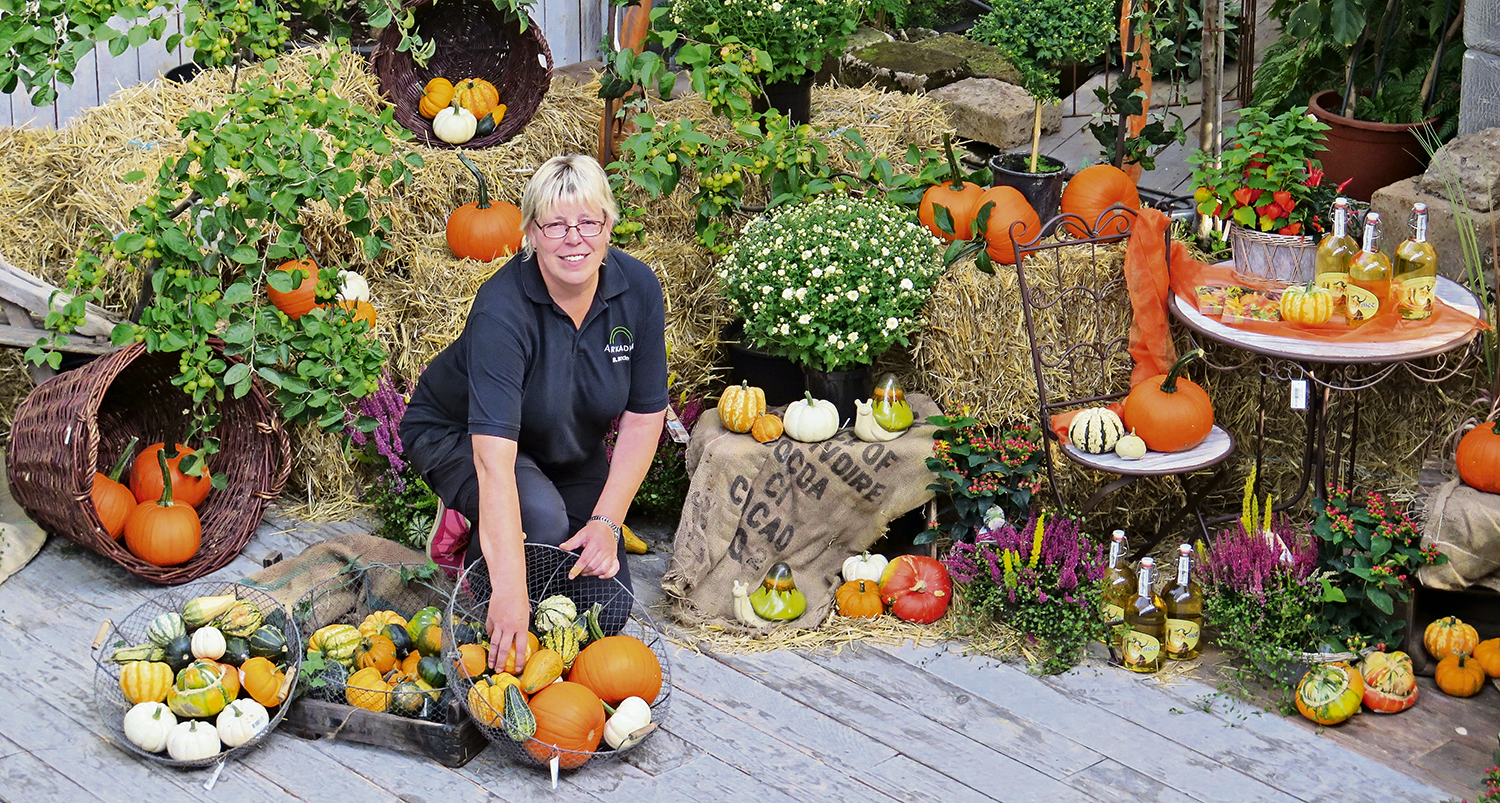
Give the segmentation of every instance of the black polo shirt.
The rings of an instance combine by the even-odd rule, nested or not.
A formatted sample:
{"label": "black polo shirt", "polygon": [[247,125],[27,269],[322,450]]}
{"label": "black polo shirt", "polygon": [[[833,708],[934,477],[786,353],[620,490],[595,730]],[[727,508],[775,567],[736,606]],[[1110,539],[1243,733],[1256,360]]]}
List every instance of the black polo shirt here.
{"label": "black polo shirt", "polygon": [[663,297],[660,283],[650,268],[637,259],[611,247],[601,269],[594,300],[580,328],[550,297],[535,257],[516,256],[480,287],[461,335],[426,367],[406,411],[403,428],[435,426],[516,440],[519,449],[543,467],[567,467],[596,455],[612,421],[625,411],[644,414],[662,411],[668,403]]}

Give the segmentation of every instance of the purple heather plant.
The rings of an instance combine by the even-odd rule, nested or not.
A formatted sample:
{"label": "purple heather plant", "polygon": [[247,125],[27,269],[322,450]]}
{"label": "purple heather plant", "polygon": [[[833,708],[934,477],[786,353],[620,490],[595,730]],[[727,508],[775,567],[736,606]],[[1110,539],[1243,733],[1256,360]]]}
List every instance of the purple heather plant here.
{"label": "purple heather plant", "polygon": [[1318,547],[1309,534],[1296,532],[1287,518],[1283,516],[1273,519],[1270,538],[1263,534],[1247,534],[1240,523],[1216,535],[1207,550],[1199,550],[1201,583],[1215,589],[1264,599],[1266,592],[1289,580],[1300,583],[1306,582],[1318,566]]}
{"label": "purple heather plant", "polygon": [[[383,372],[375,392],[359,400],[358,406],[360,414],[375,419],[376,426],[368,435],[351,422],[345,427],[345,433],[354,445],[368,452],[370,443],[374,444],[378,456],[385,459],[387,465],[380,470],[394,493],[402,493],[406,488],[405,474],[409,464],[404,460],[404,452],[399,435],[399,427],[407,406],[405,397],[395,386],[388,369]],[[353,418],[346,413],[346,418]]]}
{"label": "purple heather plant", "polygon": [[375,466],[377,474],[365,493],[365,500],[372,505],[382,521],[380,535],[417,548],[425,548],[425,540],[436,514],[437,498],[405,457],[399,434],[399,427],[407,406],[406,396],[399,390],[387,370],[383,374],[375,392],[359,400],[359,419],[347,411],[345,434],[361,452],[363,461]]}

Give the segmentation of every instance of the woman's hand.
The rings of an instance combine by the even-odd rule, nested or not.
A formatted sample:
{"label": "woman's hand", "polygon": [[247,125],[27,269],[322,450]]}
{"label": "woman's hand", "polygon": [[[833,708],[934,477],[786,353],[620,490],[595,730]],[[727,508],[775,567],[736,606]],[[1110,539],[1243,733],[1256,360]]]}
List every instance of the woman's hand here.
{"label": "woman's hand", "polygon": [[486,626],[492,640],[488,658],[490,667],[498,672],[505,671],[506,663],[513,648],[515,657],[514,666],[515,674],[519,675],[523,668],[528,654],[528,632],[531,616],[531,607],[524,590],[525,584],[498,589],[491,595],[487,610]]}
{"label": "woman's hand", "polygon": [[613,529],[603,521],[591,520],[571,538],[560,545],[562,550],[573,551],[582,548],[579,559],[569,574],[570,579],[581,574],[585,574],[606,579],[614,577],[619,569],[619,564],[616,539]]}

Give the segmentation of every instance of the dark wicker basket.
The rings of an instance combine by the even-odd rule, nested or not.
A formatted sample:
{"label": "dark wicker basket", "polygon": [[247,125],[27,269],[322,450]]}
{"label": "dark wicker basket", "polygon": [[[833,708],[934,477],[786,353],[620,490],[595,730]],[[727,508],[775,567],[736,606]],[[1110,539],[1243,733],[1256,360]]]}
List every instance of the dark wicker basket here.
{"label": "dark wicker basket", "polygon": [[104,530],[91,499],[95,471],[105,470],[118,459],[131,437],[140,436],[139,447],[182,437],[187,399],[170,381],[178,372],[176,354],[149,354],[139,342],[42,383],[21,403],[16,412],[7,458],[8,481],[13,497],[40,526],[111,559],[141,578],[167,586],[188,582],[225,566],[239,554],[261,521],[266,507],[279,495],[289,471],[290,455],[287,435],[265,396],[255,387],[241,399],[227,398],[220,406],[223,420],[212,434],[220,439],[220,452],[209,461],[212,470],[227,474],[228,487],[211,491],[198,510],[203,525],[202,543],[195,557],[180,566],[158,567],[136,557]]}
{"label": "dark wicker basket", "polygon": [[[436,50],[424,69],[414,62],[409,52],[399,52],[400,32],[395,24],[384,28],[371,61],[383,94],[395,104],[395,120],[416,135],[416,139],[429,147],[479,149],[504,143],[518,134],[534,116],[551,84],[552,54],[538,26],[528,19],[525,32],[520,30],[520,18],[496,8],[490,0],[462,0],[438,3],[421,0],[407,0],[404,7],[415,10],[416,29],[423,38],[436,42]],[[482,78],[497,87],[506,112],[492,133],[455,146],[434,135],[430,121],[418,112],[424,85],[434,77],[444,77],[455,83],[468,78]]]}

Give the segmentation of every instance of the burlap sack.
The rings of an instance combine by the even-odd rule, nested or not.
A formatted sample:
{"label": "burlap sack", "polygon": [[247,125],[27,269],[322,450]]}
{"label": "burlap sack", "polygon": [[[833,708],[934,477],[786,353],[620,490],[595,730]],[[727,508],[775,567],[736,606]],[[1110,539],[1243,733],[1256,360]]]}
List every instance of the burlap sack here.
{"label": "burlap sack", "polygon": [[244,578],[243,582],[264,591],[291,609],[308,591],[352,566],[357,567],[373,564],[422,564],[429,560],[426,555],[384,538],[360,533],[349,533],[312,545],[296,556],[282,561]]}
{"label": "burlap sack", "polygon": [[1444,565],[1419,567],[1418,578],[1425,587],[1444,590],[1461,590],[1477,585],[1500,591],[1500,495],[1481,492],[1453,479],[1433,491],[1427,503],[1427,515],[1422,538],[1423,546],[1435,545],[1449,559]]}
{"label": "burlap sack", "polygon": [[716,624],[735,631],[749,631],[733,618],[733,582],[737,580],[758,587],[770,565],[784,560],[809,604],[792,626],[818,628],[832,607],[843,560],[868,549],[882,536],[893,519],[929,501],[934,495],[927,487],[935,478],[924,462],[931,455],[935,430],[925,419],[941,412],[928,397],[913,393],[907,397],[918,422],[900,438],[883,444],[864,443],[848,427],[828,441],[808,445],[783,437],[767,444],[724,430],[715,411],[705,411],[694,430],[686,458],[692,483],[675,538],[674,557],[662,581],[679,619],[688,624]]}

